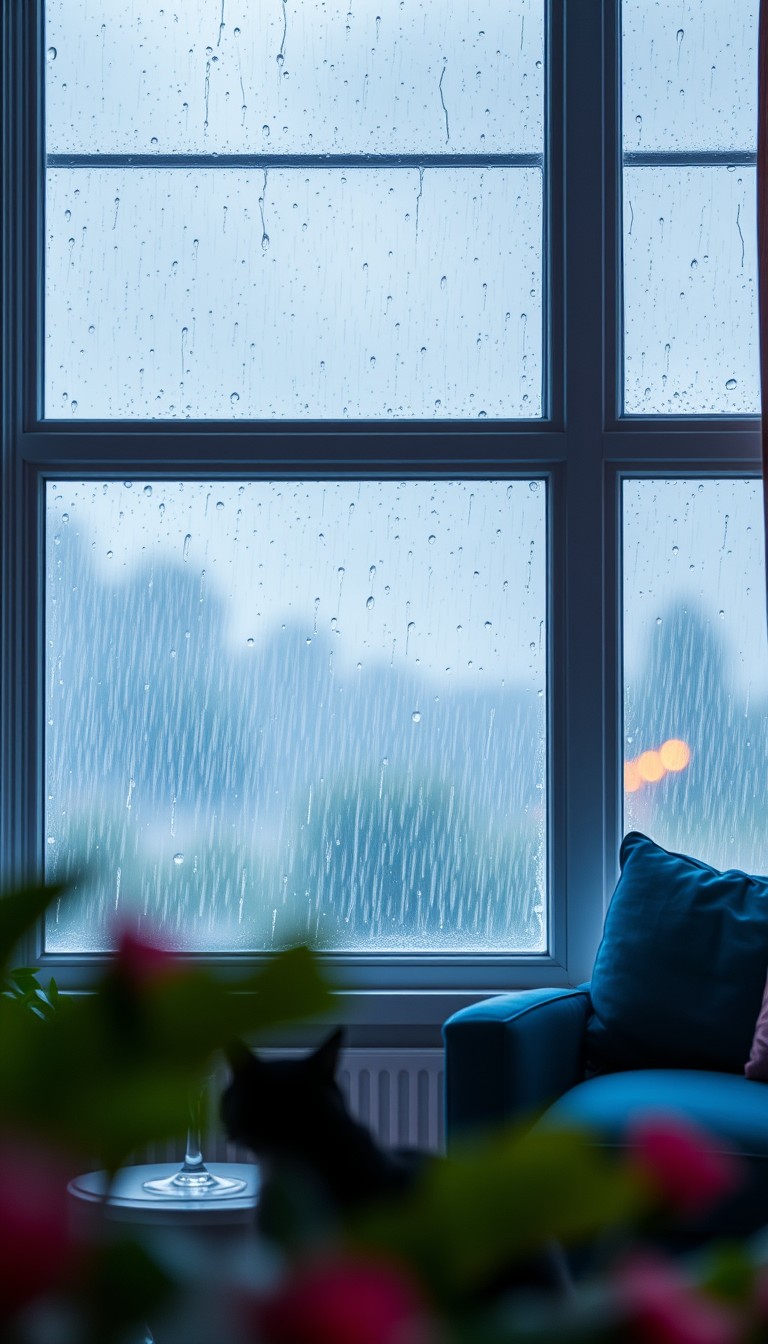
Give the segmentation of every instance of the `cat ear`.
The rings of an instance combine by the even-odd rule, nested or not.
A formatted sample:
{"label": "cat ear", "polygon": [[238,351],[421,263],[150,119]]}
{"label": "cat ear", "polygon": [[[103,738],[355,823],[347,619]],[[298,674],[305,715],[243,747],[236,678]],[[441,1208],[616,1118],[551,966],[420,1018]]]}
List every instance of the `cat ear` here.
{"label": "cat ear", "polygon": [[254,1071],[261,1063],[257,1055],[253,1052],[239,1039],[233,1039],[222,1048],[233,1075],[239,1076],[245,1073]]}
{"label": "cat ear", "polygon": [[333,1080],[336,1070],[341,1049],[343,1045],[344,1035],[344,1028],[337,1028],[308,1059],[308,1063],[326,1079]]}

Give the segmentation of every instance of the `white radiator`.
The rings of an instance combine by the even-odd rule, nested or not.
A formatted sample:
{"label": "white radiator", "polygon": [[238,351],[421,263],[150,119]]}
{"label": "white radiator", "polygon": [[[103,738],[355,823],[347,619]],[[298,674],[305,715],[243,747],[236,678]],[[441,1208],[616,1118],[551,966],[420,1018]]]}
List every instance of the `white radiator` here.
{"label": "white radiator", "polygon": [[[444,1151],[444,1058],[441,1049],[404,1049],[382,1050],[351,1048],[342,1052],[338,1080],[353,1115],[368,1127],[384,1147],[407,1147],[436,1152]],[[227,1142],[218,1119],[219,1099],[229,1077],[226,1065],[222,1064],[211,1080],[208,1092],[209,1128],[203,1142],[204,1158],[210,1161],[248,1161],[251,1156],[247,1151]],[[139,1162],[169,1162],[181,1157],[180,1142],[153,1145],[130,1159]],[[285,1058],[300,1057],[307,1052],[298,1050],[264,1050],[264,1057]]]}

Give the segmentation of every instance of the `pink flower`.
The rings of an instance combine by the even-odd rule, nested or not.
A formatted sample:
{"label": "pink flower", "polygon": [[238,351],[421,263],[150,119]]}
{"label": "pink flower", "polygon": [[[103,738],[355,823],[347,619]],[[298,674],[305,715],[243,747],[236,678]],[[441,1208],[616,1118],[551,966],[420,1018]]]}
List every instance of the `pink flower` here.
{"label": "pink flower", "polygon": [[312,1261],[300,1267],[276,1294],[259,1305],[254,1322],[260,1338],[271,1344],[434,1344],[435,1332],[420,1291],[403,1268],[386,1262],[347,1257]]}
{"label": "pink flower", "polygon": [[174,954],[156,942],[149,942],[138,937],[127,925],[117,935],[117,956],[115,967],[117,974],[136,987],[149,986],[179,973],[181,964]]}
{"label": "pink flower", "polygon": [[636,1254],[618,1271],[617,1282],[619,1301],[628,1316],[632,1339],[650,1344],[736,1344],[744,1335],[744,1322],[733,1309],[698,1292],[674,1265],[654,1255]]}
{"label": "pink flower", "polygon": [[71,1234],[67,1201],[67,1181],[69,1173],[63,1159],[49,1149],[12,1135],[0,1135],[0,1320],[5,1312],[13,1314],[23,1305],[63,1284],[72,1271],[81,1253]]}
{"label": "pink flower", "polygon": [[703,1211],[740,1184],[742,1176],[738,1161],[730,1155],[714,1148],[712,1138],[695,1126],[674,1116],[648,1115],[637,1122],[630,1131],[629,1141],[632,1146],[632,1161],[650,1180],[663,1200],[683,1214],[693,1214]]}

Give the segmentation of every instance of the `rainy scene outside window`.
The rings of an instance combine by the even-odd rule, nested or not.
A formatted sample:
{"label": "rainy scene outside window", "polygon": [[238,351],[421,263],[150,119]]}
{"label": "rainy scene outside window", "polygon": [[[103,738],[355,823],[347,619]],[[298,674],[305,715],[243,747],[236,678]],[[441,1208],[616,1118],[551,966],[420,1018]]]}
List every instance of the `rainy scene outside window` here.
{"label": "rainy scene outside window", "polygon": [[673,5],[649,0],[623,0],[623,75],[624,410],[630,414],[758,414],[760,409],[757,327],[756,252],[757,1],[687,0]]}
{"label": "rainy scene outside window", "polygon": [[103,951],[115,913],[138,913],[185,950],[243,951],[270,948],[296,934],[344,950],[542,951],[546,946],[546,503],[543,482],[306,482],[103,482],[50,484],[48,492],[46,848],[48,873],[56,879],[86,858],[99,870],[95,886],[48,918],[47,949],[59,952]]}
{"label": "rainy scene outside window", "polygon": [[[758,414],[760,409],[756,275],[756,93],[757,0],[729,7],[716,0],[688,0],[674,7],[643,0],[623,0],[624,299],[625,409],[630,414]],[[624,759],[624,829],[641,829],[671,849],[690,852],[719,867],[768,872],[764,782],[768,737],[768,655],[765,622],[762,482],[733,479],[627,480],[623,488]]]}
{"label": "rainy scene outside window", "polygon": [[47,206],[45,413],[48,418],[534,418],[542,416],[543,330],[544,0],[513,0],[498,6],[467,0],[459,8],[430,0],[383,5],[377,0],[335,5],[237,0],[132,1],[46,0]]}

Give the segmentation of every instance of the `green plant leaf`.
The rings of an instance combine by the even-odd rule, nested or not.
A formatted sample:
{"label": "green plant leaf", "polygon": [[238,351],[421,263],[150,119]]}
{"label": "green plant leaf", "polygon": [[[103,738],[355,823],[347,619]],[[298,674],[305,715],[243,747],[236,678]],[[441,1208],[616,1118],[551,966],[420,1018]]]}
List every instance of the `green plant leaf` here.
{"label": "green plant leaf", "polygon": [[0,972],[5,972],[16,947],[23,935],[31,929],[53,901],[62,896],[70,887],[70,882],[48,885],[30,885],[0,897]]}
{"label": "green plant leaf", "polygon": [[424,1177],[407,1203],[381,1209],[352,1231],[364,1244],[388,1251],[416,1266],[439,1300],[451,1302],[479,1289],[517,1263],[541,1252],[553,1241],[570,1244],[617,1227],[646,1210],[650,1197],[643,1183],[633,1173],[600,1153],[585,1135],[561,1131],[508,1131],[488,1138],[482,1145],[428,1165]]}

